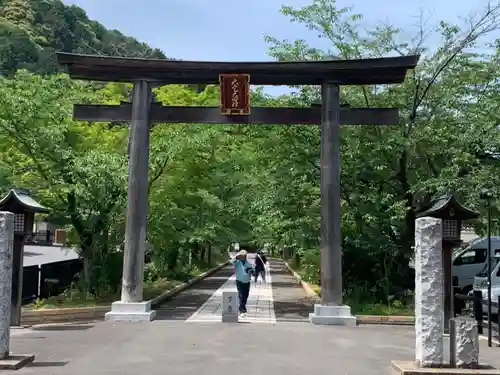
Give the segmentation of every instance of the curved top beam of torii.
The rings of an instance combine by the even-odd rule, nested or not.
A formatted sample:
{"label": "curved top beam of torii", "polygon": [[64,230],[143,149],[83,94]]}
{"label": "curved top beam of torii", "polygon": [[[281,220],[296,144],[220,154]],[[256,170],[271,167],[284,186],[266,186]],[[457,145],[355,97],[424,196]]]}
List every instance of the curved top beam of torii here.
{"label": "curved top beam of torii", "polygon": [[388,84],[399,83],[403,81],[408,70],[415,67],[419,59],[418,55],[369,59],[340,60],[336,59],[316,61],[254,62],[225,62],[185,61],[116,57],[62,53],[57,53],[57,58],[59,63],[66,66],[71,77],[77,79],[103,81],[128,82],[143,80],[167,84],[218,84],[220,73],[242,73],[251,75],[251,85],[319,85],[327,82],[340,85]]}

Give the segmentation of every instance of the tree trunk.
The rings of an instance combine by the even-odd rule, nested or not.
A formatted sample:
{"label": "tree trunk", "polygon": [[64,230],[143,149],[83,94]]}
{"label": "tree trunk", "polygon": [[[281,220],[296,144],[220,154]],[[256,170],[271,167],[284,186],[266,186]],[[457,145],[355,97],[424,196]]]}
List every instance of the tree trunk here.
{"label": "tree trunk", "polygon": [[209,242],[208,246],[207,257],[207,262],[210,266],[212,263],[212,246]]}
{"label": "tree trunk", "polygon": [[83,262],[83,270],[84,288],[83,292],[84,294],[84,298],[86,299],[90,290],[91,280],[92,275],[91,274],[91,261],[88,256],[85,252],[82,252]]}
{"label": "tree trunk", "polygon": [[83,233],[79,233],[80,239],[81,255],[83,259],[83,269],[84,289],[84,293],[85,299],[89,293],[92,293],[92,278],[93,274],[92,270],[93,256],[93,249],[92,247],[94,238],[93,233],[87,231],[83,231]]}
{"label": "tree trunk", "polygon": [[205,260],[206,250],[203,246],[200,251],[200,260],[203,261]]}
{"label": "tree trunk", "polygon": [[402,192],[406,201],[405,204],[407,209],[405,217],[405,228],[402,234],[401,242],[403,251],[406,254],[410,254],[414,241],[415,216],[414,203],[414,199],[408,177],[407,162],[408,164],[408,154],[407,150],[404,150],[401,155],[399,161],[398,179],[400,183]]}

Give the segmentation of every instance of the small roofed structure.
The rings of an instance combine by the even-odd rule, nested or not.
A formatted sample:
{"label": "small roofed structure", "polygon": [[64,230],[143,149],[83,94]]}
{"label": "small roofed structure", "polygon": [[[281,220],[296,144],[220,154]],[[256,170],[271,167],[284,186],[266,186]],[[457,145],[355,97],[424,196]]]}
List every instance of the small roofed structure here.
{"label": "small roofed structure", "polygon": [[436,199],[430,208],[416,215],[417,218],[424,217],[431,217],[438,218],[443,220],[443,239],[448,240],[460,240],[461,226],[461,222],[467,220],[474,219],[479,217],[479,213],[472,210],[459,203],[455,196],[452,194],[445,194]]}
{"label": "small roofed structure", "polygon": [[12,265],[13,274],[12,272],[11,323],[12,327],[21,325],[21,311],[22,301],[23,279],[24,240],[27,235],[31,235],[33,232],[35,213],[45,213],[51,211],[33,199],[29,191],[25,189],[11,189],[5,197],[0,200],[0,210],[14,213],[14,243]]}
{"label": "small roofed structure", "polygon": [[47,213],[51,210],[43,206],[31,197],[29,190],[25,189],[17,188],[15,189],[11,189],[5,197],[0,200],[0,208],[3,210],[9,211],[14,213],[18,213],[28,211],[35,213]]}
{"label": "small roofed structure", "polygon": [[33,230],[34,218],[34,213],[47,213],[51,210],[43,206],[31,197],[29,190],[17,188],[15,189],[11,189],[7,195],[0,200],[0,210],[15,213],[15,227],[14,229],[16,233],[30,234]]}
{"label": "small roofed structure", "polygon": [[454,315],[454,285],[458,286],[458,279],[453,279],[452,266],[453,268],[452,257],[453,247],[461,242],[461,237],[462,221],[473,219],[479,217],[478,213],[466,207],[459,202],[453,194],[445,194],[436,199],[430,208],[416,215],[417,218],[428,217],[438,218],[442,220],[442,235],[441,239],[442,255],[442,272],[444,284],[443,286],[444,306],[444,327],[445,333],[451,333],[451,329],[450,322]]}
{"label": "small roofed structure", "polygon": [[468,220],[473,219],[479,217],[479,213],[467,208],[460,203],[459,203],[454,194],[446,194],[441,196],[434,201],[432,206],[428,209],[416,215],[417,218],[426,216],[444,219],[453,217],[458,216],[463,220]]}

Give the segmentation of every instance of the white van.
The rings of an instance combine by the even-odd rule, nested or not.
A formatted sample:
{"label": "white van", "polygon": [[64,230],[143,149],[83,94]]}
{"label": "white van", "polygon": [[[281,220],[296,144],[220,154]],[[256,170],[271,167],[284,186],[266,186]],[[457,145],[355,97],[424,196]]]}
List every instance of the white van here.
{"label": "white van", "polygon": [[[500,294],[500,253],[496,254],[494,262],[492,263],[491,284],[491,291],[492,302],[496,303]],[[478,290],[482,292],[482,296],[483,300],[487,300],[487,277],[486,266],[484,271],[475,276],[474,283],[474,290]],[[497,313],[497,308],[494,303],[492,306],[492,313],[495,314]],[[487,304],[483,304],[483,312],[487,314]]]}
{"label": "white van", "polygon": [[[452,257],[452,274],[454,279],[458,280],[458,286],[461,290],[460,294],[466,294],[473,289],[474,279],[476,275],[484,271],[486,267],[488,241],[488,237],[480,237],[462,247],[454,250]],[[491,249],[492,261],[495,262],[495,254],[500,254],[500,236],[491,236]]]}
{"label": "white van", "polygon": [[[483,289],[487,288],[487,264],[485,264],[483,270],[474,277],[473,290]],[[496,253],[491,265],[492,275],[491,277],[492,285],[498,285],[500,288],[500,274],[497,275],[498,272],[497,267],[499,266],[500,258],[500,253]]]}

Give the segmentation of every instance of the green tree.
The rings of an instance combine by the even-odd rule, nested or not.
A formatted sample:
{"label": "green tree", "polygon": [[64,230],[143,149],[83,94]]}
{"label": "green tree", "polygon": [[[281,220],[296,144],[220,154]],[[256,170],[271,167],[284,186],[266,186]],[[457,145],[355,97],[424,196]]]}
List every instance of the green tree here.
{"label": "green tree", "polygon": [[37,62],[39,51],[35,42],[32,40],[27,32],[18,26],[0,17],[0,75],[7,75],[19,68],[27,67],[28,68],[32,67]]}
{"label": "green tree", "polygon": [[161,58],[166,58],[162,51],[153,48],[115,30],[107,30],[104,26],[97,22],[89,20],[84,10],[78,6],[65,4],[59,0],[5,0],[0,3],[0,75],[11,75],[18,69],[24,68],[37,73],[46,74],[61,72],[61,68],[56,61],[55,52],[68,52],[107,55]]}
{"label": "green tree", "polygon": [[[408,284],[410,280],[407,264],[412,252],[415,213],[428,205],[433,197],[445,191],[457,192],[470,205],[477,206],[477,191],[495,171],[496,166],[484,163],[480,155],[498,143],[497,119],[484,109],[498,100],[498,45],[487,45],[480,54],[474,49],[482,39],[499,29],[499,7],[489,7],[478,17],[469,19],[464,27],[441,22],[435,29],[427,30],[422,25],[415,38],[405,39],[402,31],[387,25],[379,25],[366,31],[362,24],[362,15],[354,13],[350,7],[338,8],[334,0],[314,0],[310,5],[297,9],[287,6],[282,7],[282,13],[316,33],[318,37],[329,42],[331,48],[322,50],[311,47],[303,40],[290,42],[268,37],[271,55],[279,60],[313,60],[333,57],[347,59],[413,54],[421,54],[422,58],[416,70],[410,73],[404,84],[384,87],[370,86],[342,88],[342,99],[354,107],[394,107],[400,109],[401,119],[399,127],[343,127],[342,132],[342,180],[344,256],[347,289],[364,289],[371,295],[387,296],[392,286]],[[282,183],[280,196],[293,197],[298,184],[305,186],[304,181],[318,181],[318,138],[309,130],[295,128],[288,131],[290,137],[285,140],[287,160],[299,157],[310,170],[286,175],[294,178],[295,184]],[[299,88],[298,94],[288,100],[294,104],[307,105],[319,99],[318,88]],[[284,215],[281,228],[289,222],[298,229],[301,223],[293,212]],[[289,240],[301,249],[307,249],[312,245],[301,240],[299,231]],[[442,39],[436,47],[425,45],[429,32]],[[317,234],[317,210],[310,213]],[[274,207],[284,207],[279,200]],[[303,191],[296,196],[303,198]],[[285,160],[276,161],[281,165]]]}
{"label": "green tree", "polygon": [[126,180],[126,147],[116,148],[116,144],[126,142],[126,136],[123,129],[108,130],[103,124],[90,125],[71,121],[72,104],[90,98],[98,99],[89,86],[71,81],[68,76],[53,76],[44,78],[20,70],[12,80],[0,78],[0,134],[10,142],[11,178],[16,185],[27,186],[36,190],[43,201],[70,224],[74,232],[71,238],[84,259],[84,273],[87,286],[96,287],[95,281],[98,275],[92,274],[97,261],[116,251],[117,245],[108,240],[113,216],[123,208]]}

